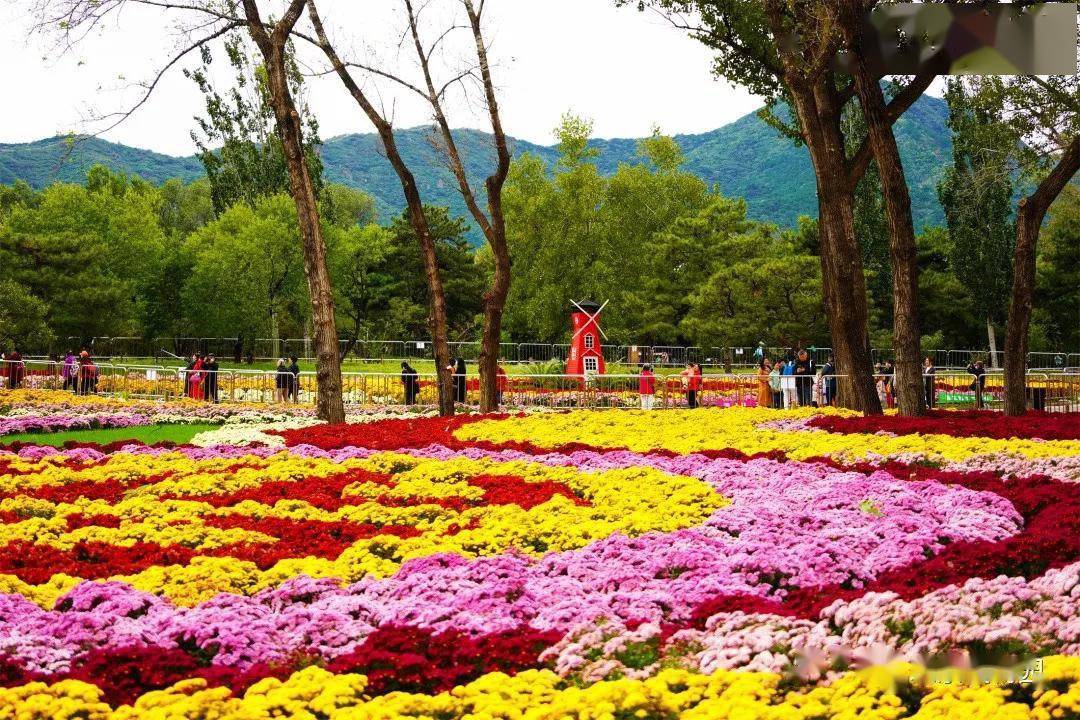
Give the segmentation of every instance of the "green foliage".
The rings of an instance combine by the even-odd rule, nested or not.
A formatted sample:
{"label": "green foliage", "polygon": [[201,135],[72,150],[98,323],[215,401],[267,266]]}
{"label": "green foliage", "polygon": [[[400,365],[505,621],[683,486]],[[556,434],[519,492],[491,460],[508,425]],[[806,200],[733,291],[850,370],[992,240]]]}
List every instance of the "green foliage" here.
{"label": "green foliage", "polygon": [[822,344],[827,336],[822,299],[820,261],[816,256],[798,253],[795,232],[778,232],[772,226],[756,225],[749,232],[714,239],[719,245],[712,275],[692,296],[690,310],[683,323],[686,333],[699,345],[750,345],[762,338],[775,338],[776,343],[783,346]]}
{"label": "green foliage", "polygon": [[159,202],[157,191],[145,184],[99,168],[92,169],[86,186],[58,184],[49,187],[29,203],[12,205],[0,230],[0,280],[13,280],[48,306],[47,323],[58,337],[133,334],[139,326],[140,299],[147,296],[155,268],[150,260],[159,254],[166,240],[158,224]]}
{"label": "green foliage", "polygon": [[[877,326],[891,326],[893,311],[892,273],[889,229],[880,177],[876,162],[872,161],[856,186],[854,196],[854,215],[855,233],[860,247],[862,264],[866,278],[869,311]],[[867,133],[866,121],[857,105],[849,105],[843,114],[844,134],[849,145],[848,154],[855,153],[854,138],[864,138]]]}
{"label": "green foliage", "polygon": [[[727,196],[746,198],[750,218],[793,227],[800,215],[817,215],[814,177],[808,153],[753,113],[707,133],[674,136],[686,157],[682,169],[697,176]],[[61,137],[20,145],[0,145],[0,182],[11,183],[20,178],[39,190],[57,179],[82,183],[88,168],[95,162],[160,184],[173,176],[187,182],[205,174],[196,157],[174,158],[93,138],[80,139],[69,152]],[[944,223],[936,193],[936,185],[951,156],[946,104],[940,99],[925,95],[897,121],[896,133],[911,192],[915,229]],[[380,149],[376,134],[349,134],[327,140],[319,147],[327,181],[361,189],[373,197],[379,218],[390,218],[401,212],[405,205],[397,177]],[[449,207],[452,215],[468,216],[455,181],[429,144],[430,128],[419,127],[395,131],[399,149],[416,176],[423,197],[432,205]],[[591,139],[587,149],[599,154],[589,159],[604,177],[613,174],[621,164],[638,163],[638,139]],[[490,137],[478,131],[465,129],[454,131],[471,180],[481,185],[493,162]],[[509,139],[516,159],[532,153],[551,167],[559,156],[558,148]],[[475,228],[469,232],[474,245],[482,241]],[[777,107],[776,114],[789,119],[785,105]]]}
{"label": "green foliage", "polygon": [[[588,140],[579,134],[588,129],[588,122],[569,117],[558,134],[569,155],[555,161],[553,169],[538,156],[528,154],[515,159],[504,192],[507,232],[515,272],[504,324],[510,335],[524,339],[562,340],[566,330],[566,318],[571,301],[589,297],[611,301],[614,312],[605,314],[605,330],[612,339],[640,340],[645,332],[652,341],[675,341],[677,320],[646,314],[664,313],[668,296],[688,294],[688,285],[662,287],[657,281],[671,275],[665,263],[677,260],[678,248],[667,251],[657,237],[672,226],[679,217],[703,209],[712,197],[705,182],[680,168],[681,150],[673,139],[657,134],[640,144],[637,162],[622,164],[606,179],[595,162],[602,156],[582,157],[581,150]],[[685,276],[698,266],[690,257]]]}
{"label": "green foliage", "polygon": [[946,338],[950,347],[979,347],[983,345],[985,334],[985,319],[973,312],[972,303],[968,290],[956,277],[949,262],[951,243],[947,229],[939,227],[928,229],[916,238],[917,262],[919,270],[919,310],[922,327],[936,331]]}
{"label": "green foliage", "polygon": [[[238,35],[229,37],[225,44],[225,52],[235,76],[229,91],[223,97],[210,82],[212,56],[208,46],[201,47],[202,67],[184,71],[196,84],[204,96],[206,116],[195,118],[200,129],[191,135],[199,149],[198,156],[209,180],[214,209],[219,215],[239,201],[253,206],[259,198],[289,191],[289,180],[283,148],[277,133],[265,69],[252,64],[251,58],[258,55],[246,47],[244,38]],[[305,157],[318,195],[323,186],[322,163],[317,151],[320,143],[317,124],[303,101],[303,80],[299,69],[291,55],[286,60],[290,90],[305,126]]]}
{"label": "green foliage", "polygon": [[47,309],[46,303],[31,294],[26,288],[11,280],[0,280],[0,350],[46,347],[54,339],[46,321]]}
{"label": "green foliage", "polygon": [[950,111],[949,125],[953,132],[953,165],[947,169],[939,188],[939,196],[944,209],[951,242],[949,258],[955,276],[969,291],[976,313],[992,320],[1002,320],[1011,287],[1011,260],[1015,243],[1015,230],[1012,218],[1013,185],[1010,164],[1017,142],[1002,121],[1000,108],[994,111],[975,103],[962,82],[955,80],[948,83],[946,95]]}
{"label": "green foliage", "polygon": [[568,112],[563,114],[559,125],[555,130],[555,136],[557,140],[556,149],[561,167],[571,169],[599,155],[599,151],[589,145],[593,124],[591,120]]}
{"label": "green foliage", "polygon": [[[471,247],[465,234],[469,229],[463,218],[451,216],[447,207],[428,207],[426,211],[446,297],[447,321],[451,336],[472,338],[477,327],[476,315],[481,312],[483,294],[486,283],[483,270],[474,260]],[[391,241],[388,268],[396,281],[394,292],[396,326],[387,329],[394,332],[393,337],[428,337],[428,286],[416,235],[406,213],[401,213],[390,225]]]}
{"label": "green foliage", "polygon": [[218,429],[221,425],[176,423],[122,428],[103,428],[45,433],[25,433],[0,436],[0,446],[18,442],[61,447],[67,442],[107,444],[119,441],[130,441],[144,443],[150,445],[166,441],[179,444],[188,443],[197,434]]}
{"label": "green foliage", "polygon": [[254,208],[240,202],[227,209],[219,218],[196,231],[185,242],[184,251],[190,255],[191,271],[181,291],[183,312],[191,331],[198,336],[221,337],[281,337],[283,333],[296,337],[301,335],[308,308],[295,206],[288,195],[277,195],[256,200]]}
{"label": "green foliage", "polygon": [[1041,337],[1041,343],[1032,345],[1032,351],[1053,350],[1063,348],[1080,348],[1080,188],[1075,184],[1067,186],[1050,209],[1049,218],[1039,237],[1034,329]]}
{"label": "green foliage", "polygon": [[[672,344],[682,338],[688,337],[687,328],[695,328],[694,320],[684,324],[684,319],[694,305],[694,295],[709,279],[715,269],[731,258],[729,241],[750,231],[752,225],[746,218],[746,206],[744,200],[732,200],[718,196],[698,212],[677,217],[668,230],[656,232],[646,243],[648,263],[645,275],[628,293],[625,302],[628,310],[638,323],[635,336],[653,344]],[[690,330],[699,342],[703,339],[700,333]]]}
{"label": "green foliage", "polygon": [[347,229],[356,226],[362,227],[377,221],[376,204],[374,198],[366,192],[335,183],[328,183],[324,188],[322,196],[321,216],[327,224]]}

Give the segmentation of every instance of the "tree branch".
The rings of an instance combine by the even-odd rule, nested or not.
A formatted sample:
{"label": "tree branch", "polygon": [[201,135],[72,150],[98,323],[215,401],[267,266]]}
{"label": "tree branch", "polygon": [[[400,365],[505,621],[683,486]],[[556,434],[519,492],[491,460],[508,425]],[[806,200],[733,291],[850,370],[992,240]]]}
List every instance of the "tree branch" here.
{"label": "tree branch", "polygon": [[[890,125],[894,124],[921,96],[938,75],[936,69],[928,69],[917,75],[886,105],[886,117]],[[859,146],[847,163],[847,172],[849,185],[853,188],[863,176],[873,156],[868,137],[863,138]]]}

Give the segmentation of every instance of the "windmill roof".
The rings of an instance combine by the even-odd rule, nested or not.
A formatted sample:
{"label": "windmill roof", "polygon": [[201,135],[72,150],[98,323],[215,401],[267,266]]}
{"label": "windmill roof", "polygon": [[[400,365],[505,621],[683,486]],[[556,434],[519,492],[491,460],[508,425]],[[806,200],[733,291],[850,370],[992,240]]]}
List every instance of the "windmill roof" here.
{"label": "windmill roof", "polygon": [[591,300],[582,300],[577,302],[576,306],[571,303],[571,312],[576,312],[585,311],[592,314],[600,310],[601,306],[599,303]]}

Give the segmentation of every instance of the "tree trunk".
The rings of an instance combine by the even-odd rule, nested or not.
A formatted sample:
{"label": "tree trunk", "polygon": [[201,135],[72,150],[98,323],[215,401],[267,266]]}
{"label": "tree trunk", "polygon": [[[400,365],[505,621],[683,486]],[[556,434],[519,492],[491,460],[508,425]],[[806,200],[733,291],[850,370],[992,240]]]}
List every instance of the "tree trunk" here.
{"label": "tree trunk", "polygon": [[302,124],[288,86],[285,52],[287,34],[281,38],[276,30],[271,37],[267,37],[252,3],[245,2],[253,37],[263,54],[271,102],[275,115],[277,131],[282,143],[289,177],[290,191],[296,205],[304,259],[304,269],[308,285],[315,336],[317,392],[317,416],[328,423],[342,423],[345,419],[342,391],[342,380],[332,291],[326,257],[326,247],[321,226],[316,195],[304,151]]}
{"label": "tree trunk", "polygon": [[1038,235],[1047,210],[1066,184],[1080,169],[1080,137],[1074,137],[1053,169],[1032,194],[1020,200],[1017,212],[1012,292],[1007,319],[1004,358],[1005,414],[1015,416],[1022,415],[1026,410],[1026,361],[1029,327],[1033,303],[1036,268],[1036,248]]}
{"label": "tree trunk", "polygon": [[[437,376],[439,414],[447,418],[455,413],[455,403],[451,378],[447,315],[444,289],[439,270],[435,245],[430,232],[420,197],[410,172],[405,167],[395,147],[393,154],[387,153],[388,157],[395,158],[400,167],[391,161],[400,172],[408,176],[408,182],[403,182],[411,225],[419,238],[424,265],[429,297],[429,311],[428,322],[432,338]],[[388,142],[394,146],[392,135]],[[384,138],[384,146],[388,139]]]}
{"label": "tree trunk", "polygon": [[874,383],[867,325],[866,290],[854,231],[853,200],[851,194],[823,192],[819,178],[819,228],[824,299],[838,378],[838,405],[868,414],[881,414],[881,407]]}
{"label": "tree trunk", "polygon": [[988,339],[989,355],[990,355],[989,362],[990,367],[996,369],[998,368],[996,335],[994,325],[992,320],[988,315],[986,322]]}
{"label": "tree trunk", "polygon": [[452,372],[448,369],[450,358],[448,341],[447,314],[444,288],[438,266],[436,249],[430,230],[415,179],[397,148],[392,125],[374,106],[356,81],[329,41],[315,3],[311,1],[308,5],[309,15],[321,48],[345,86],[377,130],[386,155],[399,179],[406,202],[410,223],[418,239],[423,260],[428,291],[429,309],[428,322],[432,339],[436,366],[440,416],[454,415],[454,400],[451,382]]}
{"label": "tree trunk", "polygon": [[279,358],[281,354],[280,339],[280,333],[278,317],[276,310],[272,309],[270,314],[271,353],[275,358]]}
{"label": "tree trunk", "polygon": [[868,317],[865,282],[854,224],[854,184],[850,182],[840,124],[840,108],[836,106],[836,92],[830,76],[820,81],[810,90],[792,85],[794,105],[802,127],[815,172],[819,209],[819,229],[824,301],[838,374],[838,405],[870,414],[880,414],[882,410],[874,384],[867,324]]}
{"label": "tree trunk", "polygon": [[503,251],[495,254],[495,269],[491,288],[485,293],[483,309],[484,314],[481,344],[479,357],[480,389],[480,412],[494,412],[498,410],[498,368],[501,334],[501,324],[506,300],[510,284],[510,259],[503,240]]}
{"label": "tree trunk", "polygon": [[923,415],[925,406],[920,356],[920,333],[917,308],[918,282],[915,239],[908,186],[880,83],[867,69],[859,29],[862,19],[861,2],[847,4],[844,24],[847,41],[857,60],[853,80],[867,126],[870,145],[878,168],[889,223],[893,300],[893,345],[895,356],[894,390],[900,415],[913,416]]}

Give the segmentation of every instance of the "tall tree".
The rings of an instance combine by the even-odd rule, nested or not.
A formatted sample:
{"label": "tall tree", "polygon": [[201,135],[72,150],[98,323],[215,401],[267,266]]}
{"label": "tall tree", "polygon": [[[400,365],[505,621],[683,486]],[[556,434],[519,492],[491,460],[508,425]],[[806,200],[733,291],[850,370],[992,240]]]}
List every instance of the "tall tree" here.
{"label": "tall tree", "polygon": [[98,165],[90,169],[86,186],[56,183],[43,191],[30,205],[13,205],[0,229],[0,279],[13,280],[48,305],[47,322],[60,338],[133,335],[138,331],[142,300],[155,282],[155,260],[160,257],[165,240],[157,221],[159,193],[145,183],[131,181]]}
{"label": "tall tree", "polygon": [[306,313],[299,312],[306,299],[303,289],[302,269],[303,263],[294,203],[285,193],[261,198],[252,207],[242,202],[236,203],[218,218],[190,235],[185,244],[186,255],[192,268],[181,293],[185,315],[199,336],[227,337],[236,332],[245,338],[270,337],[274,342],[273,355],[281,354],[277,343],[283,331],[295,333],[303,326]]}
{"label": "tall tree", "polygon": [[[842,122],[845,106],[857,96],[864,99],[855,82],[835,69],[834,58],[844,44],[843,19],[834,0],[808,0],[797,2],[782,0],[657,0],[653,3],[670,12],[672,21],[715,52],[713,71],[769,99],[770,109],[784,102],[793,109],[797,123],[786,123],[776,112],[766,116],[777,128],[808,148],[817,181],[822,279],[828,323],[839,371],[845,375],[840,384],[840,404],[870,413],[882,412],[872,379],[865,282],[854,222],[854,189],[874,154],[872,137],[860,140],[854,153],[847,154]],[[928,71],[915,76],[887,103],[872,103],[877,116],[872,123],[880,130],[894,123],[931,83],[935,73]],[[910,289],[909,273],[902,273],[893,283],[904,283],[905,299]]]}
{"label": "tall tree", "polygon": [[0,297],[3,301],[0,305],[0,349],[7,350],[16,349],[23,353],[30,352],[43,352],[49,348],[54,336],[46,321],[47,305],[44,301],[33,295],[23,286],[13,281],[0,278]]}
{"label": "tall tree", "polygon": [[[504,193],[509,241],[514,259],[515,280],[507,313],[508,327],[522,341],[564,342],[567,338],[567,311],[572,301],[587,297],[611,301],[605,314],[605,333],[615,342],[678,343],[680,336],[678,325],[695,280],[709,275],[707,257],[689,258],[680,248],[664,246],[665,237],[678,246],[684,239],[666,235],[680,218],[694,216],[718,197],[701,179],[682,169],[682,151],[674,140],[657,132],[638,144],[638,162],[620,164],[610,177],[600,174],[597,150],[589,144],[590,122],[568,114],[556,130],[559,155],[551,167],[532,154],[516,157]],[[726,199],[730,210],[737,204]],[[739,213],[731,211],[734,223]]]}
{"label": "tall tree", "polygon": [[[1031,320],[1035,296],[1037,245],[1043,222],[1050,207],[1080,169],[1080,76],[1035,76],[1016,75],[965,78],[974,107],[990,113],[1000,113],[1004,124],[1011,132],[1018,165],[1024,177],[1034,185],[1034,190],[1020,198],[1015,213],[1016,234],[1005,344],[1005,412],[1010,415],[1022,415],[1026,410],[1026,366]],[[1076,52],[1080,60],[1080,42]]]}
{"label": "tall tree", "polygon": [[[252,205],[260,198],[289,191],[289,174],[281,140],[278,136],[266,69],[252,62],[252,49],[240,34],[225,40],[224,51],[235,76],[229,88],[223,95],[212,82],[212,50],[208,47],[201,48],[202,66],[185,72],[195,83],[205,98],[205,116],[195,118],[199,129],[191,134],[199,150],[198,155],[209,181],[214,208],[219,215],[239,201]],[[303,99],[303,78],[291,53],[285,58],[289,92],[295,98],[305,131],[304,154],[317,195],[321,195],[323,185],[321,160],[318,154],[319,139],[317,122]]]}
{"label": "tall tree", "polygon": [[1002,121],[1002,108],[993,108],[973,102],[963,82],[955,79],[948,82],[945,96],[949,106],[949,126],[952,132],[953,162],[938,185],[938,193],[945,215],[950,238],[949,262],[956,277],[968,290],[978,315],[985,320],[991,365],[997,366],[997,348],[994,324],[1003,321],[1011,282],[1011,262],[1015,240],[1012,201],[1014,189],[1012,175],[1015,165],[1015,138]]}
{"label": "tall tree", "polygon": [[428,322],[438,376],[439,410],[441,415],[448,416],[454,413],[454,399],[449,368],[450,354],[447,333],[447,310],[444,284],[439,268],[435,242],[415,178],[398,148],[390,114],[376,107],[361,83],[353,76],[352,68],[357,64],[344,61],[330,41],[315,3],[311,2],[308,9],[317,44],[348,91],[375,128],[387,158],[399,179],[406,203],[407,211],[421,249],[428,290],[429,311]]}
{"label": "tall tree", "polygon": [[262,19],[255,0],[242,0],[250,34],[262,54],[270,100],[275,116],[277,133],[282,145],[289,177],[290,190],[297,211],[315,335],[317,391],[317,413],[319,418],[331,423],[344,422],[341,369],[332,288],[330,283],[326,246],[321,226],[316,185],[306,156],[303,124],[290,87],[289,62],[289,47],[292,30],[303,12],[306,0],[291,0],[281,19],[268,27]]}
{"label": "tall tree", "polygon": [[[376,111],[352,75],[351,66],[390,80],[421,97],[429,106],[435,122],[436,144],[453,175],[468,211],[485,237],[493,261],[492,284],[485,294],[479,363],[481,387],[480,406],[483,413],[497,409],[497,368],[504,310],[510,287],[510,261],[502,202],[502,191],[510,166],[510,151],[503,128],[483,28],[483,1],[459,0],[465,15],[465,26],[471,34],[475,64],[441,82],[436,80],[432,60],[457,26],[437,30],[433,40],[423,37],[420,20],[424,7],[416,8],[411,0],[404,0],[403,7],[407,21],[406,43],[411,45],[420,69],[421,80],[413,82],[399,70],[391,70],[344,62],[331,44],[314,2],[310,3],[309,14],[321,47],[346,86],[376,127],[388,156],[400,179],[425,256],[432,301],[432,321],[437,364],[442,370],[445,362],[440,356],[449,354],[445,344],[445,329],[433,326],[445,322],[446,311],[437,282],[438,276],[433,244],[419,193],[411,173],[388,137],[394,133],[385,115]],[[495,162],[485,181],[486,210],[482,206],[466,172],[465,162],[450,126],[446,110],[447,91],[467,78],[478,81],[491,130]],[[440,391],[440,411],[449,415],[453,408]]]}
{"label": "tall tree", "polygon": [[308,0],[290,0],[276,21],[264,21],[254,0],[221,3],[214,0],[192,0],[186,3],[164,3],[154,0],[36,0],[37,31],[57,37],[61,51],[71,48],[107,18],[132,5],[149,7],[163,18],[178,15],[181,19],[179,28],[184,40],[141,86],[138,99],[101,131],[117,126],[146,103],[166,73],[191,54],[242,30],[250,34],[262,57],[262,65],[266,73],[266,86],[289,178],[289,190],[296,206],[315,333],[318,417],[329,422],[342,422],[344,418],[340,365],[333,299],[326,259],[326,248],[320,223],[316,184],[307,161],[303,122],[290,86],[289,63],[290,41]]}
{"label": "tall tree", "polygon": [[878,76],[870,71],[863,33],[863,14],[875,6],[876,2],[864,0],[839,0],[838,20],[841,26],[845,49],[851,58],[851,80],[866,122],[869,142],[881,184],[889,229],[889,249],[892,285],[893,311],[892,316],[895,371],[894,385],[899,412],[904,415],[921,415],[925,408],[919,341],[917,256],[909,190],[892,126],[894,122]]}
{"label": "tall tree", "polygon": [[1080,241],[1080,187],[1071,182],[1050,208],[1048,220],[1039,239],[1039,272],[1035,306],[1042,318],[1043,335],[1047,344],[1044,350],[1060,350],[1066,348],[1080,348]]}

